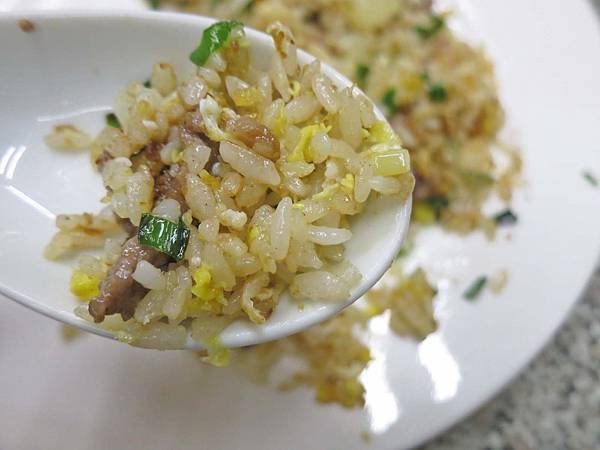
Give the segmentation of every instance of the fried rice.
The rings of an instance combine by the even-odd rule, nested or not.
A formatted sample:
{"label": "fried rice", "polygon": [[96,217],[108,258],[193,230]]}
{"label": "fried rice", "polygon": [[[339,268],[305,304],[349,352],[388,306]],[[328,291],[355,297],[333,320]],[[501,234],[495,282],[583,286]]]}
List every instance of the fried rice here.
{"label": "fried rice", "polygon": [[[499,220],[484,211],[483,205],[492,195],[509,204],[521,171],[521,159],[517,149],[500,141],[499,136],[505,119],[496,84],[493,65],[481,48],[462,41],[447,25],[451,17],[451,11],[439,11],[432,0],[220,0],[162,0],[162,7],[210,16],[239,19],[261,30],[274,19],[283,22],[294,31],[298,45],[333,66],[353,80],[386,111],[391,123],[410,153],[417,181],[414,193],[412,229],[437,223],[450,232],[465,233],[480,229],[492,238]],[[421,340],[437,329],[433,304],[436,292],[423,269],[406,274],[399,259],[376,287],[361,301],[327,323],[286,339],[257,346],[245,353],[245,360],[260,368],[263,374],[283,354],[296,356],[305,362],[306,371],[294,378],[303,382],[288,385],[308,384],[314,386],[319,401],[336,401],[343,405],[361,405],[362,389],[322,388],[330,379],[343,386],[347,367],[365,367],[364,353],[354,351],[362,345],[354,329],[361,326],[373,316],[389,312],[391,329],[398,334]],[[332,359],[336,364],[313,364],[314,347],[307,342],[329,347],[330,351],[322,360]],[[346,335],[347,349],[336,345],[338,335]],[[352,380],[360,383],[359,374],[354,372]],[[506,272],[502,273],[502,285],[506,284]],[[407,247],[399,257],[411,250]]]}
{"label": "fried rice", "polygon": [[[482,211],[483,204],[492,194],[509,203],[521,169],[521,159],[516,149],[499,142],[498,135],[504,123],[504,113],[498,97],[493,66],[482,49],[464,42],[447,27],[451,12],[437,10],[431,0],[309,0],[161,0],[161,6],[226,19],[239,19],[261,30],[275,19],[292,28],[298,45],[333,66],[352,79],[385,109],[392,124],[410,152],[417,181],[414,194],[413,223],[428,225],[437,223],[449,230],[463,233],[481,229],[491,237],[497,222]],[[272,366],[284,356],[290,355],[304,362],[305,370],[294,375],[283,387],[288,388],[304,385],[315,387],[317,401],[332,401],[348,407],[363,405],[364,389],[360,382],[360,372],[369,364],[370,356],[356,329],[362,327],[372,317],[389,311],[390,327],[399,334],[422,340],[437,328],[433,305],[436,291],[421,269],[407,276],[399,261],[377,286],[361,301],[330,321],[294,336],[239,351],[235,359],[249,366],[254,379],[265,380]],[[220,365],[229,358],[223,352],[211,355],[201,354],[204,360]],[[495,152],[504,153],[505,165],[496,164]],[[506,272],[502,276],[502,286],[506,283]]]}
{"label": "fried rice", "polygon": [[[218,2],[207,0],[162,0],[161,6],[204,15],[227,18],[238,18],[251,26],[262,29],[275,20],[285,23],[293,31],[298,45],[356,81],[359,86],[387,112],[390,122],[411,154],[414,173],[417,179],[414,195],[413,220],[423,224],[439,223],[449,230],[461,233],[482,229],[491,237],[495,227],[494,220],[483,211],[482,206],[492,193],[508,203],[522,167],[518,152],[509,146],[498,146],[498,134],[504,124],[504,112],[499,100],[493,66],[482,49],[462,41],[446,26],[451,12],[438,12],[432,0],[222,0]],[[503,153],[503,165],[494,156],[495,152]]]}
{"label": "fried rice", "polygon": [[[106,188],[105,209],[101,214],[60,215],[57,219],[58,232],[46,249],[46,256],[54,260],[72,251],[105,246],[103,257],[82,256],[71,277],[71,291],[88,305],[77,309],[78,315],[116,332],[120,340],[137,346],[167,349],[182,348],[190,336],[218,354],[218,334],[237,318],[262,325],[270,317],[285,289],[297,300],[344,301],[361,280],[361,273],[344,258],[344,243],[352,238],[350,218],[361,213],[368,199],[385,194],[406,202],[414,186],[408,153],[388,124],[376,117],[372,104],[357,88],[339,88],[324,74],[318,60],[300,67],[292,33],[278,21],[267,27],[276,49],[266,72],[254,64],[241,22],[223,21],[208,28],[190,59],[199,67],[191,77],[179,78],[169,63],[155,63],[148,83],[135,82],[118,95],[107,125],[91,143],[91,155]],[[84,133],[71,126],[59,126],[45,141],[56,148],[81,147],[87,142]]]}

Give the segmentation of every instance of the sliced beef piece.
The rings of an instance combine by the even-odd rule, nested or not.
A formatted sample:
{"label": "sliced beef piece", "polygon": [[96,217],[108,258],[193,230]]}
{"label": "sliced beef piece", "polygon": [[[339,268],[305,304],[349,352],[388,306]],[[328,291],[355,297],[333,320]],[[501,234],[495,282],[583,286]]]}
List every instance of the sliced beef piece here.
{"label": "sliced beef piece", "polygon": [[142,151],[131,157],[133,171],[137,171],[141,165],[146,165],[153,177],[158,176],[165,165],[161,159],[160,154],[164,144],[155,142],[150,142]]}
{"label": "sliced beef piece", "polygon": [[104,165],[110,160],[114,158],[106,151],[102,151],[102,153],[96,158],[95,163],[97,168],[99,172],[102,172]]}
{"label": "sliced beef piece", "polygon": [[203,132],[203,119],[201,114],[199,111],[187,112],[184,117],[182,126],[180,128],[180,139],[185,146],[192,145],[191,141],[199,137],[199,134]]}
{"label": "sliced beef piece", "polygon": [[[163,143],[152,142],[145,147],[138,153],[130,158],[132,162],[132,170],[137,171],[141,165],[146,165],[153,176],[157,176],[165,165],[162,161],[160,156],[160,152],[164,145]],[[114,158],[111,154],[104,150],[97,158],[95,162],[97,168],[101,173],[105,163]]]}
{"label": "sliced beef piece", "polygon": [[198,112],[187,112],[184,118],[183,125],[179,127],[179,137],[184,147],[188,147],[196,145],[207,145],[211,150],[211,156],[206,166],[208,171],[215,163],[219,161],[219,143],[213,141],[203,133],[203,120],[201,114]]}
{"label": "sliced beef piece", "polygon": [[155,196],[155,202],[170,198],[179,202],[185,212],[187,205],[184,198],[183,189],[187,172],[186,166],[182,164],[176,164],[164,169],[161,173],[155,180],[154,192]]}
{"label": "sliced beef piece", "polygon": [[148,291],[148,290],[138,283],[134,282],[131,288],[129,295],[122,301],[119,313],[121,314],[122,319],[126,321],[133,317],[137,304],[141,301]]}
{"label": "sliced beef piece", "polygon": [[131,223],[130,219],[126,218],[117,218],[117,221],[123,230],[124,230],[128,237],[130,237],[134,236],[137,232],[137,227]]}
{"label": "sliced beef piece", "polygon": [[132,275],[141,260],[145,260],[156,266],[165,265],[168,261],[168,256],[154,249],[140,245],[136,236],[129,239],[124,245],[120,257],[107,273],[100,286],[100,295],[90,301],[88,309],[95,322],[102,322],[106,315],[120,313],[125,321],[131,317],[136,305],[146,292],[144,288],[133,280]]}
{"label": "sliced beef piece", "polygon": [[254,152],[273,161],[278,160],[280,153],[280,145],[279,141],[271,132],[268,128],[249,116],[240,116],[228,121],[226,125],[226,130],[243,143]]}
{"label": "sliced beef piece", "polygon": [[207,146],[211,148],[211,155],[206,165],[206,170],[210,171],[214,164],[222,161],[220,157],[219,148],[219,143],[211,140],[205,136],[205,141]]}

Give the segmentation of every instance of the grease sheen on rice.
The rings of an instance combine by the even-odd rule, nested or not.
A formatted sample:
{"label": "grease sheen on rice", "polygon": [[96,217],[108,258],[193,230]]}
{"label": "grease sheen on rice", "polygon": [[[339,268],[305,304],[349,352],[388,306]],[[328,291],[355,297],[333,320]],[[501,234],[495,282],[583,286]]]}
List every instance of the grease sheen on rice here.
{"label": "grease sheen on rice", "polygon": [[[322,72],[318,61],[302,67],[297,64],[296,47],[291,32],[279,22],[268,27],[277,49],[266,73],[253,66],[243,28],[235,28],[230,38],[189,78],[179,79],[172,67],[162,61],[153,66],[149,87],[135,82],[116,97],[115,112],[121,128],[106,127],[91,144],[91,155],[107,188],[103,216],[70,216],[69,225],[58,223],[61,229],[46,250],[51,259],[81,248],[106,246],[106,255],[78,266],[71,284],[72,292],[100,292],[91,299],[89,309],[77,308],[78,315],[118,332],[119,339],[138,346],[161,348],[181,348],[190,332],[215,350],[213,338],[234,320],[240,319],[262,324],[269,318],[286,288],[296,300],[343,301],[362,278],[358,270],[343,258],[344,243],[352,238],[350,217],[361,213],[371,196],[392,195],[405,202],[414,186],[407,152],[387,123],[376,120],[371,103],[356,89],[338,89]],[[190,235],[183,259],[176,261],[158,250],[145,248],[135,235],[145,214],[185,226]],[[115,238],[121,225],[129,236],[127,240]]]}

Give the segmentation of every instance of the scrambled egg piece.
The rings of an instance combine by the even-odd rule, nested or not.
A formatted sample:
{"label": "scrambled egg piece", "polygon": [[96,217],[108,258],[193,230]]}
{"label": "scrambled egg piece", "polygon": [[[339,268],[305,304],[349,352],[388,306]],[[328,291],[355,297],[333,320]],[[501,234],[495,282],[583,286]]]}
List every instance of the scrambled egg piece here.
{"label": "scrambled egg piece", "polygon": [[352,194],[354,192],[354,188],[355,180],[354,175],[351,173],[347,173],[344,177],[340,182],[341,188],[344,192],[348,194]]}
{"label": "scrambled egg piece", "polygon": [[301,211],[303,211],[306,209],[306,205],[301,202],[296,202],[292,204],[292,208],[297,209]]}
{"label": "scrambled egg piece", "polygon": [[207,351],[207,355],[202,357],[201,356],[202,361],[206,362],[214,366],[219,367],[225,367],[229,365],[230,361],[230,350],[222,345],[218,336],[215,336],[204,341]]}
{"label": "scrambled egg piece", "polygon": [[330,200],[335,193],[339,191],[340,185],[338,183],[325,187],[322,191],[315,194],[312,197],[313,200]]}
{"label": "scrambled egg piece", "polygon": [[75,269],[71,277],[70,284],[70,291],[81,300],[86,301],[92,299],[100,294],[100,279],[85,273],[79,269]]}
{"label": "scrambled egg piece", "polygon": [[247,239],[249,244],[255,240],[260,234],[261,230],[259,226],[252,226],[249,231]]}
{"label": "scrambled egg piece", "polygon": [[386,121],[377,121],[369,130],[369,142],[376,144],[380,144],[401,145],[401,140]]}
{"label": "scrambled egg piece", "polygon": [[300,138],[298,143],[292,152],[287,157],[288,162],[296,162],[300,161],[309,162],[309,163],[313,161],[313,156],[311,146],[311,142],[314,136],[319,132],[328,133],[331,128],[322,124],[304,126],[300,131]]}
{"label": "scrambled egg piece", "polygon": [[194,272],[192,276],[194,283],[194,285],[191,289],[192,294],[201,300],[202,304],[208,307],[212,311],[211,304],[214,303],[222,304],[224,299],[223,288],[217,285],[213,282],[209,267],[203,262],[200,267]]}
{"label": "scrambled egg piece", "polygon": [[256,87],[252,86],[245,89],[241,89],[233,93],[233,97],[232,98],[236,106],[241,107],[248,107],[260,102],[261,98],[261,93]]}
{"label": "scrambled egg piece", "polygon": [[282,139],[285,135],[287,128],[287,119],[283,106],[278,111],[276,116],[273,122],[271,131],[278,139]]}
{"label": "scrambled egg piece", "polygon": [[216,190],[220,187],[220,183],[219,179],[210,174],[206,169],[202,169],[199,174],[199,178],[207,185],[211,188],[211,189]]}

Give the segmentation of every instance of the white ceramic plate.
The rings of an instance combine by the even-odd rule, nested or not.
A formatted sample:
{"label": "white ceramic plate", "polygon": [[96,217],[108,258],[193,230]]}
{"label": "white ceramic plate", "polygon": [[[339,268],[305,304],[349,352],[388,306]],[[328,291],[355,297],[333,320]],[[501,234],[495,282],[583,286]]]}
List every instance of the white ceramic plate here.
{"label": "white ceramic plate", "polygon": [[[384,317],[372,322],[369,339],[375,359],[362,376],[367,392],[363,411],[346,411],[335,405],[315,405],[312,392],[303,389],[283,394],[268,386],[254,386],[232,372],[201,367],[193,356],[178,352],[160,353],[134,349],[104,339],[87,337],[68,346],[61,341],[56,324],[5,299],[0,306],[0,448],[91,449],[115,448],[300,449],[404,448],[416,445],[458,421],[496,393],[532,358],[557,328],[577,298],[598,257],[600,244],[600,190],[592,188],[580,175],[585,168],[600,174],[599,131],[600,101],[596,88],[600,75],[600,30],[591,5],[584,0],[532,2],[489,0],[485,2],[460,1],[458,26],[470,36],[479,36],[496,62],[512,138],[524,148],[527,183],[513,205],[520,218],[518,226],[489,244],[479,234],[464,240],[433,230],[421,235],[411,265],[424,264],[435,278],[440,292],[435,308],[441,329],[419,344],[388,334]],[[473,304],[461,298],[465,288],[476,276],[506,268],[511,272],[508,287],[499,297],[487,293]],[[22,2],[0,0],[0,9],[27,6],[53,7],[81,5],[77,0]],[[360,431],[370,432],[374,438],[369,445],[359,439]]]}

